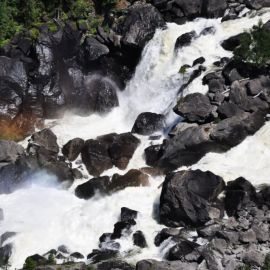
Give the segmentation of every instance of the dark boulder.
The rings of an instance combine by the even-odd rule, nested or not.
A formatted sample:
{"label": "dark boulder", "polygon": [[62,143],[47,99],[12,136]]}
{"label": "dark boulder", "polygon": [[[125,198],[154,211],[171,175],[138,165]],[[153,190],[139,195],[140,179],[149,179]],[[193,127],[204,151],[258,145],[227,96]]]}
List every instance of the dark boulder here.
{"label": "dark boulder", "polygon": [[118,252],[117,250],[103,249],[93,249],[92,253],[88,254],[86,259],[91,261],[91,263],[96,263],[113,259],[118,256]]}
{"label": "dark boulder", "polygon": [[175,50],[181,49],[183,47],[189,46],[191,43],[193,39],[194,37],[195,39],[196,33],[195,31],[192,31],[187,33],[181,35],[181,36],[177,38],[175,45]]}
{"label": "dark boulder", "polygon": [[113,165],[106,146],[102,142],[95,140],[87,140],[82,150],[81,154],[83,163],[84,163],[89,173],[90,174],[96,177],[100,175],[105,171],[113,167]]}
{"label": "dark boulder", "polygon": [[133,241],[134,245],[139,246],[137,247],[143,248],[147,247],[147,243],[144,235],[142,231],[136,231],[133,235]]}
{"label": "dark boulder", "polygon": [[240,33],[240,34],[233,36],[225,40],[221,43],[221,45],[225,50],[232,51],[241,44],[241,40],[248,34],[246,33]]}
{"label": "dark boulder", "polygon": [[28,260],[30,260],[36,263],[37,266],[41,265],[45,265],[48,262],[46,258],[38,254],[34,254],[34,255],[29,256],[25,259]]}
{"label": "dark boulder", "polygon": [[185,0],[177,0],[176,3],[183,12],[185,16],[189,19],[193,19],[201,14],[202,6],[202,1],[200,0],[189,1]]}
{"label": "dark boulder", "polygon": [[59,151],[59,147],[57,143],[57,138],[55,134],[49,129],[44,129],[40,131],[35,133],[31,136],[30,144],[39,145],[37,146],[43,147],[47,150],[53,153],[57,154]]}
{"label": "dark boulder", "polygon": [[131,265],[123,261],[115,260],[110,260],[112,261],[102,262],[97,265],[97,270],[135,270],[135,268]]}
{"label": "dark boulder", "polygon": [[198,265],[197,263],[193,263],[177,261],[176,261],[169,262],[165,261],[145,260],[141,260],[143,261],[139,261],[136,265],[136,270],[188,270],[196,270],[198,269]]}
{"label": "dark boulder", "polygon": [[200,252],[196,249],[200,246],[198,244],[190,241],[188,240],[182,239],[168,251],[167,258],[170,261],[180,261],[195,262],[199,261],[199,260],[201,256]]}
{"label": "dark boulder", "polygon": [[214,126],[210,136],[212,140],[213,140],[219,144],[223,145],[227,147],[233,147],[237,145],[245,139],[248,135],[252,135],[263,126],[264,122],[264,117],[262,113],[258,112],[252,113],[248,113],[244,112],[232,117],[227,119],[225,119],[220,122],[215,126]]}
{"label": "dark boulder", "polygon": [[193,61],[192,67],[193,66],[195,66],[199,64],[203,64],[205,62],[205,58],[204,57],[200,57],[196,59]]}
{"label": "dark boulder", "polygon": [[138,212],[134,210],[124,207],[121,208],[120,221],[126,221],[130,220],[135,219],[137,218]]}
{"label": "dark boulder", "polygon": [[12,141],[0,140],[0,162],[14,162],[20,157],[24,154],[24,148],[20,145]]}
{"label": "dark boulder", "polygon": [[80,61],[86,64],[88,64],[99,59],[100,57],[108,54],[109,52],[109,50],[107,46],[101,43],[93,37],[89,36],[90,37],[86,37],[81,47],[80,56],[79,54]]}
{"label": "dark boulder", "polygon": [[248,7],[254,9],[260,9],[264,7],[270,7],[270,1],[268,0],[249,0],[245,1],[245,2],[247,6]]}
{"label": "dark boulder", "polygon": [[171,237],[178,236],[179,236],[180,232],[180,230],[175,228],[165,228],[161,230],[156,236],[154,240],[154,242],[156,246],[160,246],[161,243]]}
{"label": "dark boulder", "polygon": [[134,153],[140,143],[140,140],[130,133],[124,133],[116,136],[112,143],[110,145],[108,149],[109,154],[111,158],[113,164],[117,167],[122,170],[126,169],[128,164]]}
{"label": "dark boulder", "polygon": [[136,226],[136,221],[132,219],[131,220],[125,221],[120,221],[115,224],[114,225],[114,230],[112,234],[111,235],[111,239],[117,239],[121,238],[123,234],[129,234],[131,233],[131,229],[135,224]]}
{"label": "dark boulder", "polygon": [[84,257],[81,253],[77,252],[72,252],[74,253],[70,254],[70,257],[77,259],[84,259]]}
{"label": "dark boulder", "polygon": [[5,121],[9,122],[15,119],[15,117],[19,114],[22,109],[23,97],[23,90],[18,84],[11,80],[9,80],[4,77],[0,77],[0,121]]}
{"label": "dark boulder", "polygon": [[239,210],[247,203],[251,201],[257,201],[256,189],[255,188],[250,182],[245,179],[241,177],[233,181],[230,181],[227,183],[225,201],[225,209],[228,215],[228,216],[232,216],[236,214],[238,210]]}
{"label": "dark boulder", "polygon": [[154,133],[155,132],[160,131],[163,129],[164,125],[164,121],[165,119],[163,115],[149,112],[145,112],[147,113],[141,113],[137,118],[132,129],[132,133],[136,133],[142,135],[150,135]]}
{"label": "dark boulder", "polygon": [[84,145],[84,140],[83,140],[79,138],[76,138],[71,140],[63,146],[62,152],[63,154],[68,160],[72,161],[76,160],[80,153]]}
{"label": "dark boulder", "polygon": [[80,198],[85,199],[89,199],[96,195],[97,194],[107,194],[108,192],[108,187],[110,182],[110,178],[108,176],[104,176],[102,177],[94,178],[88,181],[87,182],[76,187],[75,191],[75,195]]}
{"label": "dark boulder", "polygon": [[85,112],[91,112],[106,113],[115,107],[119,106],[119,100],[118,102],[117,92],[118,88],[115,82],[109,78],[97,76],[96,75],[93,75],[85,77],[85,91],[79,94],[76,99],[78,102],[78,108],[82,107]]}
{"label": "dark boulder", "polygon": [[224,119],[232,117],[238,114],[244,112],[234,103],[225,101],[225,102],[220,105],[217,110],[218,113],[221,119]]}
{"label": "dark boulder", "polygon": [[155,7],[150,4],[146,4],[138,2],[130,8],[127,15],[122,23],[118,27],[118,31],[122,36],[122,43],[127,46],[134,47],[142,49],[145,45],[153,36],[157,28],[161,28],[165,26],[165,22],[159,12]]}
{"label": "dark boulder", "polygon": [[213,18],[222,17],[224,14],[227,7],[227,1],[225,0],[207,0],[205,1],[201,1],[203,2],[202,15],[208,18]]}
{"label": "dark boulder", "polygon": [[110,192],[115,192],[124,189],[128,187],[149,186],[149,179],[148,175],[145,174],[140,171],[135,169],[131,169],[124,175],[122,175],[114,174],[111,180],[109,187]]}
{"label": "dark boulder", "polygon": [[0,56],[0,77],[2,78],[6,78],[10,81],[14,82],[23,92],[24,93],[26,93],[27,83],[28,81],[26,69],[24,65],[21,61],[3,56]]}
{"label": "dark boulder", "polygon": [[152,145],[148,147],[144,150],[144,151],[146,162],[147,165],[152,166],[156,166],[156,165],[158,161],[161,157],[163,153],[162,149],[162,145]]}
{"label": "dark boulder", "polygon": [[210,203],[215,200],[220,193],[224,190],[225,184],[222,178],[208,171],[206,173],[199,170],[193,171],[181,171],[167,175],[163,184],[160,200],[160,221],[164,224],[171,227],[186,226],[186,225],[197,226],[205,224],[210,219],[209,212]]}
{"label": "dark boulder", "polygon": [[174,112],[185,118],[188,122],[197,122],[202,123],[207,121],[210,117],[213,110],[213,106],[212,106],[208,97],[202,94],[198,93],[193,93],[195,94],[190,94],[179,100],[176,107],[174,108]]}

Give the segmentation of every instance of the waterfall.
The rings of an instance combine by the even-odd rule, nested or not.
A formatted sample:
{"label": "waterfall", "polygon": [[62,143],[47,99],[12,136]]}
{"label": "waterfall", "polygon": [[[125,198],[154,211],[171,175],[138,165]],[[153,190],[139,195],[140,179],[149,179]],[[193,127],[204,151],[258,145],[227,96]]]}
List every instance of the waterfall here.
{"label": "waterfall", "polygon": [[[163,250],[154,246],[153,239],[163,226],[154,218],[155,210],[159,200],[160,191],[159,186],[163,182],[163,177],[150,177],[151,187],[127,188],[110,196],[101,197],[97,196],[87,201],[79,199],[74,195],[74,188],[90,178],[88,174],[86,179],[77,180],[69,190],[63,190],[54,185],[32,184],[11,194],[0,196],[0,204],[4,211],[5,217],[4,221],[0,223],[0,235],[7,231],[14,231],[18,234],[10,239],[14,246],[14,250],[11,259],[12,269],[21,267],[26,257],[36,253],[43,254],[51,249],[63,244],[68,246],[71,250],[80,252],[86,256],[94,249],[98,247],[98,239],[103,233],[112,231],[114,223],[118,220],[121,207],[128,207],[140,212],[135,230],[143,230],[149,246],[140,252],[134,251],[130,252],[133,247],[128,237],[118,240],[121,245],[121,254],[128,257],[131,263],[143,258],[162,259]],[[120,105],[105,116],[95,115],[84,117],[66,114],[63,119],[45,122],[47,126],[51,126],[58,139],[58,143],[62,145],[72,138],[78,137],[88,139],[113,132],[121,133],[130,131],[135,120],[140,112],[152,112],[166,114],[168,124],[177,117],[171,110],[176,103],[179,89],[186,81],[194,68],[183,75],[178,72],[181,66],[186,64],[191,65],[196,58],[203,56],[207,61],[203,64],[207,69],[184,90],[183,95],[195,92],[207,93],[207,87],[203,86],[201,81],[204,74],[216,68],[211,64],[223,57],[231,57],[231,53],[223,49],[220,45],[221,41],[252,27],[261,18],[264,22],[270,19],[270,12],[259,15],[221,23],[221,19],[197,19],[184,25],[168,24],[166,30],[157,30],[155,35],[145,48],[142,54],[142,58],[131,81],[127,85],[125,91],[118,93]],[[217,154],[209,153],[204,158],[191,168],[199,168],[203,170],[210,170],[222,176],[227,180],[232,180],[239,176],[244,176],[255,182],[259,179],[263,181],[270,172],[267,162],[270,157],[270,142],[268,136],[270,129],[269,122],[255,135],[246,139],[243,143],[224,154]],[[150,143],[148,138],[139,136],[142,142],[136,152],[127,169],[144,167],[143,151]],[[194,30],[198,36],[190,45],[175,52],[174,48],[176,39],[182,34]],[[124,172],[114,168],[105,172],[104,175],[111,175],[116,172],[123,174]],[[211,26],[214,31],[205,35],[201,35],[202,30]],[[258,170],[264,175],[255,175]],[[48,175],[38,175],[40,179]]]}

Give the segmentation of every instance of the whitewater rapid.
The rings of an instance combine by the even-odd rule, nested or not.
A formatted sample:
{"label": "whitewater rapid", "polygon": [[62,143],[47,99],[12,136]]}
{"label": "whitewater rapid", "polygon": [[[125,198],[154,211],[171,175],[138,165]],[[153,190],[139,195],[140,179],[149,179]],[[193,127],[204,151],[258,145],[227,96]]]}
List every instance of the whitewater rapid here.
{"label": "whitewater rapid", "polygon": [[[36,253],[43,254],[49,250],[63,244],[68,246],[71,251],[78,251],[85,255],[89,254],[93,249],[98,247],[98,239],[103,233],[112,231],[114,223],[118,220],[121,207],[128,207],[140,212],[135,230],[140,229],[145,234],[148,246],[140,252],[133,251],[133,255],[128,259],[132,262],[145,258],[161,259],[163,251],[153,245],[153,238],[162,227],[154,217],[160,194],[159,186],[162,182],[164,177],[150,178],[151,187],[127,188],[110,196],[98,197],[87,201],[79,199],[74,195],[74,187],[91,178],[84,169],[85,179],[77,180],[69,190],[63,190],[52,181],[43,181],[39,184],[32,184],[11,194],[0,196],[0,204],[4,212],[4,221],[0,223],[0,234],[11,230],[18,234],[9,240],[15,246],[11,259],[12,269],[21,267],[26,257]],[[125,91],[118,93],[120,106],[105,116],[93,115],[86,117],[76,116],[70,113],[65,115],[63,119],[45,122],[57,136],[59,145],[64,145],[68,140],[78,137],[88,139],[113,132],[121,133],[130,131],[135,120],[139,113],[147,111],[166,114],[168,127],[179,119],[171,110],[176,103],[179,88],[186,82],[193,69],[184,75],[178,73],[181,66],[187,64],[191,65],[196,58],[203,56],[206,60],[204,66],[208,69],[203,74],[192,82],[184,91],[183,95],[195,92],[207,93],[207,87],[202,85],[201,79],[206,73],[215,69],[212,63],[223,57],[232,57],[231,53],[223,49],[220,45],[221,41],[252,27],[260,18],[265,22],[270,19],[270,11],[259,16],[247,17],[222,23],[220,19],[198,19],[184,25],[168,24],[166,30],[157,30],[155,35],[145,48],[140,62],[133,77],[126,87]],[[266,165],[270,157],[270,124],[266,123],[264,127],[253,136],[248,138],[241,144],[226,153],[220,154],[209,153],[191,168],[199,168],[203,170],[209,170],[223,177],[227,181],[243,176],[255,184],[265,182],[270,174],[270,167]],[[192,42],[191,46],[182,48],[176,55],[174,49],[175,40],[182,34],[194,30],[198,35],[207,27],[215,27],[215,33],[199,37]],[[127,169],[144,167],[143,150],[152,142],[146,137],[140,136],[142,143],[135,153]],[[120,239],[121,249],[123,256],[133,248],[131,239]],[[105,172],[104,175],[111,175],[116,172],[123,174],[124,172],[114,168]],[[37,181],[50,176],[40,174]],[[81,163],[78,159],[75,165]]]}

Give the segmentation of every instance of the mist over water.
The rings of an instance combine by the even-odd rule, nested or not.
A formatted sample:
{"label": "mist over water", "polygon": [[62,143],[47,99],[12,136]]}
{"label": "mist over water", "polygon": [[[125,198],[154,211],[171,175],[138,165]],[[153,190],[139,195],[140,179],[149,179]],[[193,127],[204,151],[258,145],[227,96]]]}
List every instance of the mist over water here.
{"label": "mist over water", "polygon": [[[55,184],[55,179],[45,174],[34,175],[27,187],[8,195],[0,195],[0,204],[4,211],[5,220],[0,223],[0,234],[9,231],[18,232],[16,236],[9,240],[14,244],[14,251],[11,260],[13,268],[21,267],[26,257],[36,253],[43,254],[51,249],[63,244],[68,246],[72,252],[77,251],[85,255],[89,254],[93,249],[98,247],[98,239],[104,232],[112,232],[114,223],[118,221],[121,207],[128,207],[140,212],[135,229],[142,230],[149,246],[139,253],[135,250],[128,259],[132,262],[145,258],[161,259],[163,252],[153,244],[154,237],[162,227],[154,217],[161,189],[158,188],[164,177],[150,178],[151,187],[127,188],[110,196],[101,197],[97,196],[89,201],[78,199],[74,194],[74,187],[91,178],[77,180],[69,190],[64,190]],[[152,112],[166,114],[168,126],[178,117],[171,110],[176,102],[179,89],[187,80],[192,69],[185,75],[179,74],[180,67],[185,64],[191,65],[196,58],[203,56],[207,61],[203,64],[208,69],[201,76],[193,81],[184,91],[183,95],[195,92],[207,93],[207,87],[203,86],[201,80],[205,73],[214,69],[212,63],[223,57],[230,57],[231,53],[223,49],[220,45],[221,41],[252,27],[260,18],[264,21],[270,20],[270,14],[266,13],[261,16],[249,17],[221,23],[220,19],[198,19],[184,25],[168,24],[166,30],[158,30],[153,38],[144,49],[141,60],[133,77],[123,92],[118,92],[120,106],[114,109],[106,116],[94,115],[83,117],[67,114],[63,119],[46,122],[57,136],[59,145],[65,144],[68,140],[78,137],[85,139],[89,139],[112,132],[121,133],[130,131],[138,114],[142,112]],[[253,136],[248,138],[240,145],[223,154],[217,154],[209,153],[191,168],[199,168],[203,170],[209,170],[223,177],[228,181],[240,176],[244,177],[256,184],[263,182],[270,173],[270,169],[267,163],[270,157],[270,124],[266,123],[264,127]],[[140,136],[141,144],[136,151],[127,169],[144,167],[143,151],[150,143],[147,137]],[[197,33],[197,37],[190,46],[183,48],[176,53],[174,49],[176,40],[180,35],[193,30]],[[119,239],[123,256],[127,255],[133,247],[131,239]],[[199,34],[207,27],[213,27],[215,32],[203,36]],[[116,172],[123,174],[124,172],[114,168],[105,172],[104,175],[111,175]]]}

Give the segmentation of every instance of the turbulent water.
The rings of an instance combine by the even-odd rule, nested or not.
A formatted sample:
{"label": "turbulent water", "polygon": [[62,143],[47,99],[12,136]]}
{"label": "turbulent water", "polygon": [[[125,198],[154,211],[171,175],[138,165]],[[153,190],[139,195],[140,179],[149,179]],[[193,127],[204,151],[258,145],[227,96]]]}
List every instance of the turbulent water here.
{"label": "turbulent water", "polygon": [[[114,223],[118,220],[121,207],[125,206],[140,212],[136,228],[143,231],[149,246],[142,251],[134,249],[131,239],[126,238],[120,239],[122,255],[128,257],[131,263],[143,258],[152,258],[161,259],[164,252],[161,248],[156,248],[153,243],[153,238],[162,227],[155,219],[155,210],[158,205],[160,192],[159,185],[163,182],[163,177],[151,178],[151,187],[129,188],[107,197],[97,197],[87,201],[79,199],[74,195],[74,187],[90,178],[84,169],[85,179],[77,180],[69,190],[63,190],[57,186],[51,177],[42,173],[36,176],[34,183],[9,195],[0,195],[0,204],[4,211],[5,218],[0,227],[0,234],[10,230],[18,233],[15,237],[9,240],[14,244],[14,251],[11,259],[12,269],[21,267],[26,257],[35,253],[43,254],[49,250],[63,244],[67,245],[71,251],[78,251],[86,255],[98,246],[98,239],[103,232],[112,232]],[[220,19],[198,19],[180,26],[175,24],[168,24],[166,30],[158,30],[153,38],[144,49],[142,57],[133,78],[128,84],[125,91],[117,93],[121,105],[106,116],[92,115],[88,117],[80,117],[68,113],[62,120],[46,122],[58,136],[58,143],[62,145],[72,138],[79,137],[86,139],[113,132],[120,133],[130,131],[135,120],[139,113],[148,111],[158,113],[164,113],[167,117],[167,127],[178,120],[172,109],[176,102],[179,88],[186,82],[189,74],[182,75],[178,72],[180,67],[185,64],[191,65],[196,58],[203,56],[206,60],[207,72],[214,69],[212,63],[226,56],[230,57],[231,53],[222,49],[220,42],[225,39],[257,24],[260,17],[264,22],[270,19],[270,12],[259,15],[221,23]],[[240,176],[244,176],[255,184],[259,184],[265,182],[270,173],[270,167],[266,165],[270,157],[270,125],[268,122],[262,129],[253,136],[246,139],[243,143],[223,154],[209,153],[192,167],[211,171],[223,177],[228,181]],[[201,36],[193,41],[191,46],[180,49],[176,55],[174,49],[175,41],[181,34],[194,30],[198,35],[207,27],[214,27],[214,33]],[[127,169],[144,167],[143,151],[150,143],[148,138],[140,137],[142,142],[136,152]],[[203,86],[201,80],[205,72],[200,77],[193,81],[182,94],[197,92],[206,93],[207,87]],[[103,174],[110,175],[120,170],[113,168]]]}

